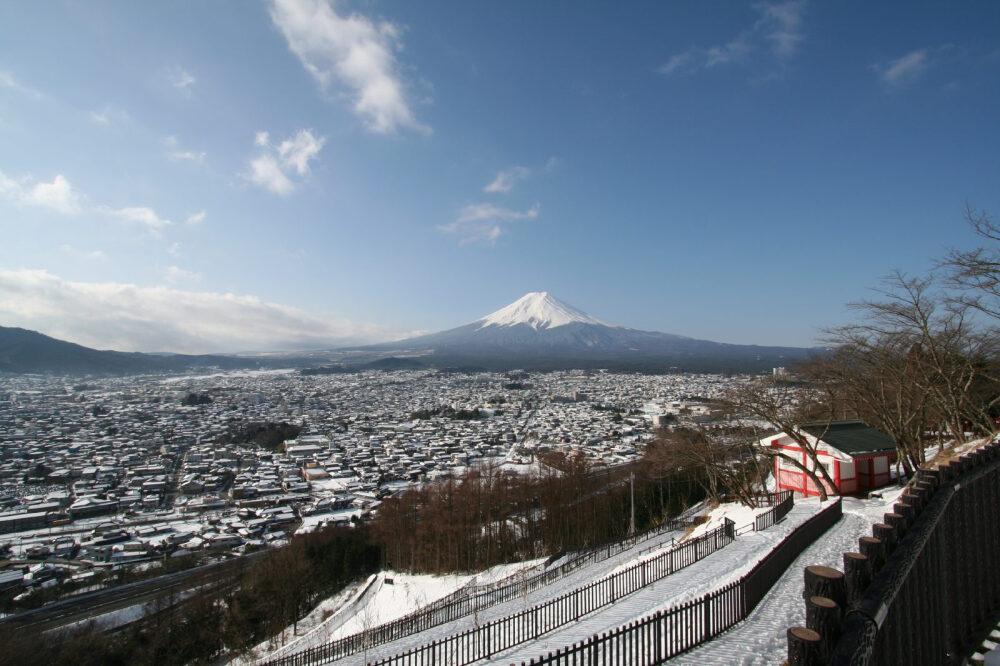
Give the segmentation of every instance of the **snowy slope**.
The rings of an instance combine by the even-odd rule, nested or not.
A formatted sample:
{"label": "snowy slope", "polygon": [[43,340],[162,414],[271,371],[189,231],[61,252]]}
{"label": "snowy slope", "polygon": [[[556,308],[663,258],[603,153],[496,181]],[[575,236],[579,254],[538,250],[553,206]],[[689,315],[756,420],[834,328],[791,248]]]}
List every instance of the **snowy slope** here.
{"label": "snowy slope", "polygon": [[489,326],[514,326],[522,324],[527,325],[534,329],[549,329],[573,323],[590,324],[618,328],[569,305],[546,292],[530,292],[516,301],[472,323],[478,324],[480,329]]}

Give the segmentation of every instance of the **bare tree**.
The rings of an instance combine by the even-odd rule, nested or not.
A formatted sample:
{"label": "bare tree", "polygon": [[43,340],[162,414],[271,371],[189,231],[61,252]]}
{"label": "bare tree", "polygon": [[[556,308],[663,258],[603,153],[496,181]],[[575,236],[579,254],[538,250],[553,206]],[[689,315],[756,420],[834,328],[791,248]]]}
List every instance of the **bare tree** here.
{"label": "bare tree", "polygon": [[[813,482],[821,499],[825,501],[830,493],[839,494],[829,472],[819,458],[819,445],[832,420],[832,413],[822,405],[821,396],[812,390],[796,387],[779,378],[760,377],[736,386],[726,392],[723,402],[735,415],[749,417],[787,435],[803,450],[812,465],[805,465],[796,457],[773,448],[761,448],[762,454],[783,460],[806,474]],[[800,427],[806,422],[814,420],[818,412],[826,415],[818,436],[812,436]]]}
{"label": "bare tree", "polygon": [[648,463],[647,468],[653,474],[664,474],[680,469],[694,472],[710,498],[718,501],[730,495],[749,507],[757,508],[761,489],[769,471],[768,459],[758,445],[760,433],[753,429],[730,429],[709,431],[702,427],[694,428],[682,428],[662,432],[657,440],[647,448],[644,462]]}
{"label": "bare tree", "polygon": [[964,441],[968,425],[986,433],[996,429],[991,414],[999,402],[996,335],[973,322],[973,305],[942,292],[932,278],[913,278],[896,271],[885,280],[877,298],[850,305],[862,315],[859,323],[827,330],[827,342],[834,348],[831,355],[807,365],[805,373],[831,396],[830,404],[888,433],[896,442],[900,462],[908,475],[924,462],[925,432],[933,423],[941,444],[945,430],[955,441]]}
{"label": "bare tree", "polygon": [[967,251],[952,250],[941,264],[947,271],[949,284],[959,292],[955,297],[961,302],[995,319],[1000,319],[1000,226],[993,222],[985,211],[978,211],[966,206],[965,217],[975,233],[990,245]]}

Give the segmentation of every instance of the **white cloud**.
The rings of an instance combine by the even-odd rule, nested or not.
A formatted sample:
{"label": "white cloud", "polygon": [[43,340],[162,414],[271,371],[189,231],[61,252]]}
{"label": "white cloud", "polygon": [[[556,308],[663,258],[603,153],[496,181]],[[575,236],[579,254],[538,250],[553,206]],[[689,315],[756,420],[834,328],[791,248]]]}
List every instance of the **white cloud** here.
{"label": "white cloud", "polygon": [[151,208],[143,206],[130,206],[119,208],[114,208],[104,205],[86,206],[82,203],[84,199],[62,174],[57,174],[51,183],[38,182],[31,186],[29,177],[14,181],[0,171],[0,197],[5,198],[19,205],[30,205],[48,209],[66,215],[74,215],[86,213],[97,213],[120,221],[130,225],[137,225],[144,228],[154,235],[159,236],[161,230],[173,224],[170,220],[160,216]]}
{"label": "white cloud", "polygon": [[173,284],[184,282],[197,282],[201,280],[201,274],[196,272],[188,271],[177,266],[173,265],[167,267],[165,274],[165,278],[168,283]]}
{"label": "white cloud", "polygon": [[24,85],[15,79],[15,77],[8,72],[0,70],[0,86],[11,89],[23,95],[32,99],[39,100],[44,97],[39,91]]}
{"label": "white cloud", "polygon": [[[684,73],[694,73],[702,70],[735,64],[747,64],[755,59],[762,67],[784,66],[797,52],[805,37],[803,26],[804,0],[776,3],[763,1],[752,6],[759,16],[752,26],[732,39],[721,44],[705,47],[694,47],[673,55],[656,70],[667,76]],[[774,59],[763,58],[769,50]]]}
{"label": "white cloud", "polygon": [[107,127],[113,124],[128,121],[129,117],[127,113],[109,106],[105,106],[103,110],[99,111],[93,111],[89,112],[89,118],[93,123]]}
{"label": "white cloud", "polygon": [[72,214],[79,211],[79,197],[65,177],[58,173],[52,183],[37,183],[27,193],[27,202],[36,205],[49,208],[65,214]]}
{"label": "white cloud", "polygon": [[96,124],[107,126],[111,124],[110,116],[105,112],[99,113],[95,111],[91,111],[89,115],[91,120]]}
{"label": "white cloud", "polygon": [[75,258],[91,261],[106,261],[107,257],[105,253],[101,250],[85,251],[68,244],[60,244],[60,250],[69,255]]}
{"label": "white cloud", "polygon": [[198,151],[182,150],[178,149],[179,143],[175,136],[171,135],[164,138],[164,145],[169,149],[167,155],[171,160],[182,161],[188,161],[198,163],[202,163],[207,155],[205,151]]}
{"label": "white cloud", "polygon": [[929,57],[926,49],[919,49],[911,52],[895,60],[886,63],[873,65],[872,69],[877,72],[884,83],[891,86],[900,86],[914,81],[922,75],[929,63]]}
{"label": "white cloud", "polygon": [[350,91],[354,111],[370,131],[383,134],[392,133],[402,127],[429,133],[429,128],[417,121],[407,101],[395,54],[401,47],[399,38],[400,28],[389,22],[375,22],[357,13],[340,17],[326,0],[273,0],[270,13],[273,21],[287,40],[290,49],[325,91],[335,80]]}
{"label": "white cloud", "polygon": [[185,223],[189,225],[197,225],[204,221],[206,217],[206,211],[203,210],[196,213],[190,215],[185,219]]}
{"label": "white cloud", "polygon": [[0,171],[0,196],[18,204],[42,207],[59,213],[68,215],[80,212],[81,208],[80,197],[66,178],[61,174],[57,174],[51,183],[38,182],[33,185],[28,185],[29,179],[13,180]]}
{"label": "white cloud", "polygon": [[164,228],[173,224],[170,220],[160,217],[152,208],[140,206],[134,206],[115,209],[105,206],[98,206],[98,211],[111,217],[131,225],[138,225],[144,227],[151,233],[157,235]]}
{"label": "white cloud", "polygon": [[759,3],[754,6],[762,15],[755,26],[754,30],[762,34],[771,44],[772,49],[779,58],[787,58],[793,56],[804,39],[802,30],[803,16],[805,1],[779,3]]}
{"label": "white cloud", "polygon": [[175,67],[168,72],[168,79],[171,85],[177,89],[185,93],[190,94],[190,88],[197,80],[194,76],[181,67]]}
{"label": "white cloud", "polygon": [[172,256],[179,256],[181,244],[178,242],[174,242],[167,248],[166,252]]}
{"label": "white cloud", "polygon": [[284,173],[278,163],[276,158],[270,155],[261,155],[250,162],[251,172],[249,177],[252,182],[272,192],[282,196],[289,194],[294,190],[295,186],[292,182]]}
{"label": "white cloud", "polygon": [[316,159],[325,142],[325,137],[315,137],[310,130],[300,130],[296,135],[283,141],[276,146],[271,145],[268,132],[258,132],[255,136],[254,144],[266,150],[251,161],[249,179],[256,184],[282,196],[289,194],[295,189],[296,185],[289,176],[293,173],[303,177],[310,172],[309,162]]}
{"label": "white cloud", "polygon": [[459,236],[462,244],[480,241],[492,244],[505,232],[504,225],[514,221],[538,218],[541,205],[537,203],[525,211],[519,211],[501,207],[486,203],[463,206],[459,211],[454,221],[437,227],[441,231]]}
{"label": "white cloud", "polygon": [[203,162],[206,156],[206,152],[182,151],[177,151],[169,154],[170,158],[175,160],[188,161],[199,163]]}
{"label": "white cloud", "polygon": [[165,286],[140,287],[133,284],[70,282],[43,270],[0,270],[0,319],[7,325],[24,327],[92,347],[130,351],[166,351],[195,353],[316,348],[397,339],[404,335],[370,324],[357,323],[309,314],[296,308],[265,302],[254,296],[182,290]]}
{"label": "white cloud", "polygon": [[308,164],[310,160],[315,159],[325,143],[325,138],[315,138],[309,130],[300,130],[293,138],[284,141],[278,146],[277,151],[283,165],[287,168],[294,168],[299,175],[305,175],[309,170]]}
{"label": "white cloud", "polygon": [[508,192],[520,181],[528,177],[531,173],[531,169],[523,166],[515,166],[510,169],[498,172],[494,180],[484,187],[484,192],[495,193],[504,193]]}

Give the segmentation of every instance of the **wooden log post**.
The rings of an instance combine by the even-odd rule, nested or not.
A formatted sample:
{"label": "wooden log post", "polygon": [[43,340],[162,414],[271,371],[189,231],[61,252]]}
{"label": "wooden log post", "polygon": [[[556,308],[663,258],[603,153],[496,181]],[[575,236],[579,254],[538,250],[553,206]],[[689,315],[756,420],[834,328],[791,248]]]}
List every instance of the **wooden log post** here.
{"label": "wooden log post", "polygon": [[919,470],[917,480],[929,482],[935,489],[941,485],[941,471],[938,469],[931,469],[923,468]]}
{"label": "wooden log post", "polygon": [[933,484],[928,481],[922,480],[924,481],[918,481],[915,485],[916,490],[921,496],[924,502],[924,506],[930,503],[934,496],[936,490]]}
{"label": "wooden log post", "polygon": [[873,537],[861,537],[859,540],[859,551],[868,558],[874,575],[881,569],[885,562],[886,556],[884,543],[880,539]]}
{"label": "wooden log post", "polygon": [[897,542],[904,536],[907,530],[907,525],[904,517],[900,514],[894,512],[884,513],[884,523],[892,527],[897,537]]}
{"label": "wooden log post", "polygon": [[805,587],[803,595],[805,601],[814,596],[830,598],[842,608],[846,606],[847,595],[846,586],[843,573],[833,568],[820,565],[813,565],[805,567],[804,578]]}
{"label": "wooden log post", "polygon": [[873,536],[883,542],[885,549],[885,556],[888,557],[895,550],[898,540],[896,532],[891,525],[884,523],[877,523],[873,525]]}
{"label": "wooden log post", "polygon": [[894,503],[893,512],[902,516],[907,530],[911,527],[916,517],[917,512],[913,505],[904,501]]}
{"label": "wooden log post", "polygon": [[915,512],[915,517],[922,511],[926,504],[925,499],[914,487],[910,487],[902,493],[900,497],[901,501],[912,506]]}
{"label": "wooden log post", "polygon": [[821,651],[822,645],[820,636],[816,631],[803,627],[793,627],[788,629],[786,633],[788,644],[788,666],[818,666],[822,663]]}
{"label": "wooden log post", "polygon": [[844,556],[845,582],[847,591],[848,607],[852,606],[859,601],[871,583],[873,575],[868,558],[864,554],[853,552],[846,552]]}
{"label": "wooden log post", "polygon": [[840,636],[841,631],[842,611],[841,607],[830,598],[815,596],[806,601],[806,626],[820,635],[820,655],[821,663],[827,662]]}

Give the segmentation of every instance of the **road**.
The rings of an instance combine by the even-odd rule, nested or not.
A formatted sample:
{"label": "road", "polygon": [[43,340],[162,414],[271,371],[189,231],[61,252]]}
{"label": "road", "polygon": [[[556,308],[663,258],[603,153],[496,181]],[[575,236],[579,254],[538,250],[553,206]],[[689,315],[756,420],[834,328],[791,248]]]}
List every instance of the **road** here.
{"label": "road", "polygon": [[42,607],[0,619],[0,628],[13,627],[33,632],[51,631],[79,622],[84,622],[104,614],[132,606],[146,603],[171,595],[179,596],[189,590],[202,586],[219,584],[266,551],[259,551],[249,555],[159,576],[155,578],[88,593],[54,602]]}

